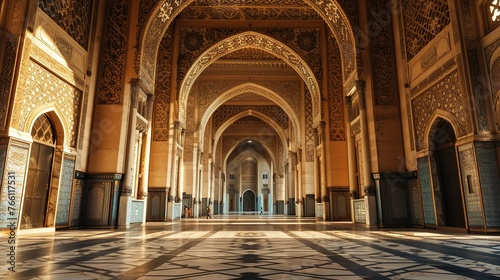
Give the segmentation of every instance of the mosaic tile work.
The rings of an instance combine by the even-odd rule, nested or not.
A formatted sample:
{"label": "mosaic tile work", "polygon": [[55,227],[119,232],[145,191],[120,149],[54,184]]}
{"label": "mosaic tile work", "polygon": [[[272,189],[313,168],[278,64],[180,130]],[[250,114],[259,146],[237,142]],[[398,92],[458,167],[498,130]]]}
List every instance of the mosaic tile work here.
{"label": "mosaic tile work", "polygon": [[[367,231],[356,228],[350,223],[316,223],[314,219],[298,219],[281,216],[230,216],[214,215],[214,219],[185,219],[171,223],[151,223],[143,227],[134,227],[128,230],[74,230],[34,235],[21,235],[17,237],[16,273],[9,273],[2,259],[0,269],[0,277],[11,279],[231,279],[443,279],[491,279],[500,276],[500,236],[473,235],[419,230],[382,230]],[[2,241],[0,250],[8,244]]]}
{"label": "mosaic tile work", "polygon": [[430,173],[429,165],[427,157],[417,159],[418,169],[418,174],[420,181],[420,185],[422,196],[422,201],[424,212],[424,220],[426,224],[436,224],[434,208],[433,192],[431,184]]}
{"label": "mosaic tile work", "polygon": [[500,202],[500,176],[498,170],[498,166],[495,154],[495,143],[491,142],[476,142],[475,144],[478,168],[481,185],[481,191],[484,205],[484,209],[487,227],[500,227],[500,212],[496,208]]}

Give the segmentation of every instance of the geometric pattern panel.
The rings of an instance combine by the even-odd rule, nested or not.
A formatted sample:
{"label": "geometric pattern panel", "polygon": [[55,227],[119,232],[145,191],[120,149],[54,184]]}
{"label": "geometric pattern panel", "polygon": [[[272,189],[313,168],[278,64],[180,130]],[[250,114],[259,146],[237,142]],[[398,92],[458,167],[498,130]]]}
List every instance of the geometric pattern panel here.
{"label": "geometric pattern panel", "polygon": [[[318,28],[256,28],[254,31],[267,35],[285,44],[292,49],[306,61],[313,72],[320,85],[322,80],[321,42],[321,30]],[[194,62],[201,54],[216,43],[236,34],[246,31],[246,28],[189,28],[187,27],[180,30],[179,38],[180,46],[178,62],[178,73],[177,77],[179,81],[183,79]]]}
{"label": "geometric pattern panel", "polygon": [[71,198],[72,196],[73,177],[74,174],[75,160],[70,158],[64,158],[63,163],[63,168],[61,181],[58,199],[57,213],[56,218],[56,226],[68,226],[70,221],[70,210],[72,202]]}
{"label": "geometric pattern panel", "polygon": [[450,17],[448,4],[448,0],[423,1],[403,0],[402,2],[402,6],[404,25],[404,33],[406,45],[407,58],[410,60],[422,49],[442,30],[450,23]]}
{"label": "geometric pattern panel", "polygon": [[342,79],[342,71],[340,51],[335,39],[329,30],[327,33],[327,39],[328,81],[328,89],[329,125],[330,123],[329,132],[329,137],[330,141],[345,141],[345,132],[343,104],[344,104],[343,98]]}
{"label": "geometric pattern panel", "polygon": [[[214,6],[212,1],[207,0],[203,1],[197,1],[192,5],[187,7],[179,14],[178,19],[213,19],[244,20],[322,20],[318,14],[302,1],[298,0],[290,1],[238,1],[236,5],[233,1],[218,1],[219,6]],[[283,7],[266,7],[265,4],[274,6],[281,5],[277,2],[294,2],[293,6]]]}
{"label": "geometric pattern panel", "polygon": [[306,124],[305,142],[306,162],[314,162],[315,138],[315,131],[313,125],[313,115],[312,100],[311,95],[305,86],[305,114],[306,114],[305,118]]}
{"label": "geometric pattern panel", "polygon": [[500,212],[498,208],[500,204],[500,178],[498,166],[497,149],[495,142],[475,142],[476,156],[478,167],[481,186],[482,199],[484,204],[484,210],[487,228],[500,228]]}
{"label": "geometric pattern panel", "polygon": [[158,52],[157,63],[157,71],[155,85],[155,96],[153,112],[153,141],[168,141],[169,129],[170,101],[171,93],[171,77],[172,69],[171,62],[173,57],[172,54],[172,40],[173,28],[169,28],[163,38]]}
{"label": "geometric pattern panel", "polygon": [[87,50],[88,41],[90,32],[90,23],[92,12],[92,0],[66,1],[68,0],[41,0],[38,4],[39,8],[43,11],[73,38],[81,46]]}
{"label": "geometric pattern panel", "polygon": [[475,162],[473,144],[469,142],[468,144],[462,145],[458,147],[459,153],[459,159],[463,190],[466,207],[468,223],[469,227],[480,228],[484,227],[484,218],[482,208],[481,194],[479,181],[478,179],[476,166]]}
{"label": "geometric pattern panel", "polygon": [[70,134],[64,137],[69,137],[69,143],[71,147],[76,147],[78,132],[79,117],[82,99],[82,92],[59,78],[40,65],[30,60],[28,71],[29,75],[26,81],[26,87],[23,96],[19,96],[19,104],[29,104],[32,106],[16,107],[17,128],[23,130],[27,123],[29,114],[38,107],[52,102],[56,108],[62,113],[61,117],[65,119],[68,126],[68,130]]}
{"label": "geometric pattern panel", "polygon": [[223,105],[218,108],[212,115],[213,123],[213,131],[215,131],[230,118],[235,115],[241,112],[248,110],[254,110],[262,113],[277,122],[283,129],[287,129],[289,120],[288,116],[285,111],[278,106],[261,106],[243,105],[239,106],[235,105],[233,106],[227,105]]}
{"label": "geometric pattern panel", "polygon": [[125,69],[126,51],[129,23],[129,7],[132,0],[111,0],[107,12],[107,18],[112,20],[106,26],[105,31],[105,35],[103,39],[101,63],[99,71],[99,84],[98,89],[97,104],[121,104],[123,101],[124,81]]}
{"label": "geometric pattern panel", "polygon": [[457,138],[466,135],[471,129],[469,114],[467,111],[469,105],[464,102],[462,95],[462,91],[459,80],[457,71],[455,70],[438,82],[433,86],[413,99],[412,102],[412,107],[415,135],[417,139],[416,145],[418,152],[426,148],[427,141],[425,139],[426,135],[425,132],[431,117],[437,108],[452,114],[455,118],[454,120],[457,125]]}
{"label": "geometric pattern panel", "polygon": [[[370,38],[370,43],[375,51],[372,54],[372,62],[375,67],[372,67],[375,98],[375,105],[398,105],[398,92],[396,82],[396,78],[397,76],[395,66],[396,67],[393,44],[393,39],[391,35],[392,29],[392,25],[386,24],[379,24],[376,29],[370,29],[371,33],[368,35]],[[385,14],[387,7],[387,0],[371,0],[369,3],[370,17],[369,22],[377,23],[382,20],[380,15]]]}
{"label": "geometric pattern panel", "polygon": [[432,189],[432,183],[430,177],[430,170],[429,166],[428,157],[422,157],[417,160],[418,170],[418,174],[420,181],[420,185],[424,215],[425,224],[430,224],[435,225],[436,223],[434,207],[434,201],[433,197],[434,197]]}

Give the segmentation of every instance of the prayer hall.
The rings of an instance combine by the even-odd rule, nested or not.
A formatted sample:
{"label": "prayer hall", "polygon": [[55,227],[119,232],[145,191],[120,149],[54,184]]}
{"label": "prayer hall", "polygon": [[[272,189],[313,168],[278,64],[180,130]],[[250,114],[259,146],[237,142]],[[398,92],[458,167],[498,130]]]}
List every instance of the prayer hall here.
{"label": "prayer hall", "polygon": [[50,0],[0,0],[0,279],[456,279],[500,279],[500,0]]}

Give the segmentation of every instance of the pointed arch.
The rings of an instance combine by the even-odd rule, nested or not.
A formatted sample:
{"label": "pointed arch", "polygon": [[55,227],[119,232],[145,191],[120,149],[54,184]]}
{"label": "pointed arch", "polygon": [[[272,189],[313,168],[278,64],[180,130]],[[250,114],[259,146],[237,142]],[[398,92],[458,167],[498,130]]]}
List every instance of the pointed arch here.
{"label": "pointed arch", "polygon": [[[148,87],[150,92],[154,92],[155,70],[155,64],[160,44],[164,34],[177,15],[185,8],[195,0],[161,0],[155,6],[141,31],[138,42],[139,46],[136,55],[135,67],[138,75]],[[357,55],[359,48],[353,29],[344,11],[340,5],[336,0],[327,0],[321,1],[305,0],[303,1],[309,5],[322,17],[339,43],[342,61],[345,72],[344,82],[348,80],[353,81],[358,80],[355,76],[357,72]]]}
{"label": "pointed arch", "polygon": [[[200,130],[203,136],[207,124],[210,118],[219,107],[229,100],[237,96],[247,93],[253,93],[269,99],[275,103],[283,109],[290,119],[292,123],[293,129],[297,134],[299,139],[301,139],[301,132],[299,118],[287,101],[270,89],[254,83],[246,83],[237,86],[223,93],[208,107],[203,116],[200,123]],[[269,118],[263,117],[259,118],[264,119],[270,123],[275,123],[275,121]],[[252,111],[254,115],[259,115],[259,112]],[[247,115],[253,114],[247,111]]]}
{"label": "pointed arch", "polygon": [[268,36],[252,31],[246,31],[225,39],[209,48],[197,58],[187,73],[180,87],[179,99],[179,107],[178,118],[182,124],[185,120],[186,108],[189,94],[194,83],[197,78],[207,67],[218,59],[229,53],[246,48],[257,48],[270,53],[283,60],[294,69],[306,84],[312,97],[313,102],[313,116],[316,124],[319,124],[321,117],[321,101],[320,88],[313,72],[305,61],[296,53],[290,48],[281,42]]}
{"label": "pointed arch", "polygon": [[54,125],[56,136],[56,141],[58,145],[70,146],[69,139],[71,137],[64,137],[69,134],[68,128],[69,126],[66,122],[66,120],[63,116],[65,115],[52,103],[48,103],[38,107],[39,110],[33,111],[28,115],[26,124],[24,128],[22,128],[25,133],[30,133],[32,127],[35,121],[39,116],[43,114],[47,114],[50,118]]}
{"label": "pointed arch", "polygon": [[[270,125],[277,133],[284,146],[287,147],[286,136],[282,130],[278,123],[277,123],[272,119],[266,115],[255,111],[247,110],[233,116],[229,119],[215,132],[214,136],[214,152],[211,154],[217,154],[216,152],[217,145],[224,131],[235,121],[243,117],[248,116],[255,116],[259,118]],[[252,140],[260,143],[263,147],[267,149],[269,154],[272,155],[270,148],[264,145],[256,136],[252,138],[246,137],[247,140]],[[238,145],[242,143],[240,141]],[[273,159],[275,157],[271,156]]]}
{"label": "pointed arch", "polygon": [[449,122],[451,126],[456,138],[459,134],[460,135],[457,130],[457,127],[459,127],[458,122],[456,119],[456,117],[452,114],[446,111],[437,108],[427,124],[426,131],[425,129],[425,134],[426,136],[424,141],[426,150],[427,149],[429,149],[430,145],[430,138],[431,140],[434,132],[435,134],[435,128],[437,123],[439,123],[439,119],[445,120],[445,121]]}

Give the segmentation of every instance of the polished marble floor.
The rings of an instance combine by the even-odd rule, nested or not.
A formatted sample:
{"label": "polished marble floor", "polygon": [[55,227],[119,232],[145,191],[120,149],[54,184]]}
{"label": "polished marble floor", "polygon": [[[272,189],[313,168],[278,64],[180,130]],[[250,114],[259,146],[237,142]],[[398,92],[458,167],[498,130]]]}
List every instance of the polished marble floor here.
{"label": "polished marble floor", "polygon": [[453,233],[433,230],[403,229],[365,230],[348,223],[317,222],[313,219],[299,219],[275,216],[216,216],[212,219],[194,218],[164,223],[151,223],[126,230],[66,230],[53,233],[23,234],[16,236],[15,272],[10,272],[8,235],[3,232],[0,259],[0,279],[198,279],[385,279],[489,279],[500,278],[500,236]]}

